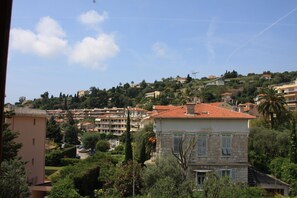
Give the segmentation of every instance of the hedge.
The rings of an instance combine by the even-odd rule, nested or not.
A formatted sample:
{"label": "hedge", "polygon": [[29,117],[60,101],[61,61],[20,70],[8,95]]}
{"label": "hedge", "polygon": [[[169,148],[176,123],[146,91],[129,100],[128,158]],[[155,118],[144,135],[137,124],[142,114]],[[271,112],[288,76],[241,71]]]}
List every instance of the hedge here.
{"label": "hedge", "polygon": [[75,158],[76,156],[76,148],[75,146],[71,146],[73,147],[66,148],[62,150],[54,150],[49,153],[45,155],[45,165],[48,166],[58,166],[63,165],[63,164],[61,160],[66,157],[69,158]]}

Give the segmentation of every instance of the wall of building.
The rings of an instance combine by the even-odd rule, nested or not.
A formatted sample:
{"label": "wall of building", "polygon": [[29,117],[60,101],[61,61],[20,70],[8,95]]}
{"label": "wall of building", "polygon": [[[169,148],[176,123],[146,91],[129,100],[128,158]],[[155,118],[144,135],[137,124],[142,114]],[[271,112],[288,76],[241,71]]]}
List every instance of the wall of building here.
{"label": "wall of building", "polygon": [[[249,132],[247,120],[216,120],[208,119],[210,120],[190,119],[155,119],[155,130],[157,138],[157,155],[171,155],[174,142],[174,136],[178,135],[182,135],[184,143],[183,144],[183,148],[187,148],[190,142],[194,142],[196,144],[193,148],[189,163],[191,173],[196,171],[194,170],[207,170],[218,171],[222,169],[231,169],[234,176],[234,180],[240,182],[247,182],[248,170],[248,138]],[[231,135],[231,156],[226,156],[222,155],[222,135]],[[198,156],[198,147],[197,140],[200,135],[206,136],[207,142],[207,154],[204,156]]]}
{"label": "wall of building", "polygon": [[10,126],[13,131],[19,132],[19,137],[15,141],[19,143],[22,143],[22,147],[19,151],[18,155],[21,157],[23,162],[26,162],[25,167],[26,172],[29,182],[33,184],[38,184],[44,182],[44,169],[45,161],[44,157],[45,155],[46,121],[46,117],[23,116],[15,115],[9,121],[11,125]]}
{"label": "wall of building", "polygon": [[249,132],[248,125],[248,121],[243,119],[232,119],[234,120],[228,119],[156,119],[155,121],[156,131],[169,132],[173,131],[188,132],[195,132],[199,131],[204,132],[231,132],[247,133]]}

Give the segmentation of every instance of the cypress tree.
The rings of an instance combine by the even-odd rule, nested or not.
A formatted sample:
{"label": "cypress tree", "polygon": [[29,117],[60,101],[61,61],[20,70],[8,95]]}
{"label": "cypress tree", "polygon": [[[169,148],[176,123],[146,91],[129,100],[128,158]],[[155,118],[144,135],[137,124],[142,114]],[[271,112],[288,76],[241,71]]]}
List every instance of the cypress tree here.
{"label": "cypress tree", "polygon": [[128,109],[127,111],[127,120],[126,131],[125,148],[125,162],[127,162],[133,159],[132,148],[131,140],[130,127],[130,113]]}
{"label": "cypress tree", "polygon": [[292,126],[292,130],[290,136],[290,148],[289,153],[290,161],[294,163],[297,163],[297,139],[296,122],[294,118],[293,117]]}
{"label": "cypress tree", "polygon": [[143,139],[140,150],[140,162],[142,165],[143,167],[144,165],[145,160],[146,162],[146,152],[145,139]]}

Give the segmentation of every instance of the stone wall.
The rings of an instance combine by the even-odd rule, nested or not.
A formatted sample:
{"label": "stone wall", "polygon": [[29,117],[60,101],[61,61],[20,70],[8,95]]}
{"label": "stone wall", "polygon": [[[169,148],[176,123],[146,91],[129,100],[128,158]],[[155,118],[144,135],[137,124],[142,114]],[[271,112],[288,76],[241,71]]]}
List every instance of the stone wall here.
{"label": "stone wall", "polygon": [[[168,155],[172,155],[173,141],[175,135],[182,135],[183,139],[183,149],[186,149],[189,145],[190,142],[194,141],[195,145],[190,156],[189,169],[190,172],[195,175],[195,170],[209,170],[213,171],[218,172],[222,169],[228,169],[232,170],[233,180],[237,182],[247,182],[248,160],[248,133],[228,132],[183,132],[185,133],[172,131],[170,132],[157,132],[157,154],[160,156]],[[223,134],[227,134],[231,136],[231,156],[223,156],[221,149],[221,138]],[[207,137],[207,155],[202,157],[198,156],[198,151],[197,140],[199,135],[203,135]]]}

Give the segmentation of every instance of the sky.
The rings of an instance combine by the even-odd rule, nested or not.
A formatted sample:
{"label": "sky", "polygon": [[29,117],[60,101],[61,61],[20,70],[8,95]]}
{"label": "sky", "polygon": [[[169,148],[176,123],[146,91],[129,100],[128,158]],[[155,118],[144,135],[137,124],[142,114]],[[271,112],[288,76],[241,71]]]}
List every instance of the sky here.
{"label": "sky", "polygon": [[95,0],[24,0],[14,0],[13,5],[9,49],[6,89],[6,102],[14,103],[18,101],[20,96],[24,96],[28,99],[39,98],[41,94],[47,91],[49,95],[58,96],[60,92],[73,95],[79,90],[88,90],[92,85],[101,89],[109,89],[122,83],[138,83],[142,81],[151,82],[164,78],[190,75],[197,78],[206,77],[212,75],[219,76],[225,72],[235,70],[239,73],[245,75],[249,73],[261,73],[268,70],[274,72],[293,71],[297,70],[297,1],[293,0],[188,0]]}

